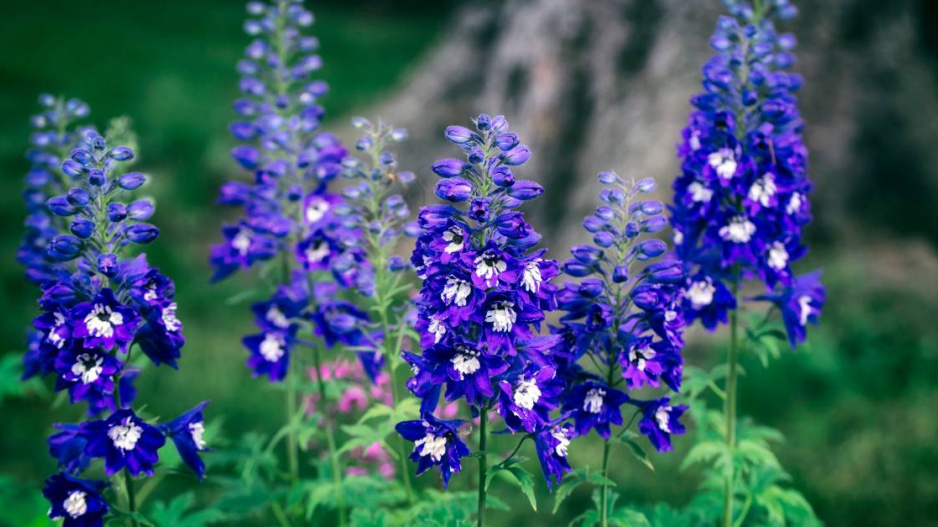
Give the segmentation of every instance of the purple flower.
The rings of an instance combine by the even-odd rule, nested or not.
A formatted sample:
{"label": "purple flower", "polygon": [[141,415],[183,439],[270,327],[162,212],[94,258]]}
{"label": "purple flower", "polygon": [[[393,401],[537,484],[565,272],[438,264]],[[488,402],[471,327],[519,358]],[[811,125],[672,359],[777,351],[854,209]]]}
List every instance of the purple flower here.
{"label": "purple flower", "polygon": [[245,223],[227,226],[222,229],[226,242],[213,246],[210,259],[212,264],[216,269],[212,279],[214,281],[221,280],[239,269],[246,269],[258,262],[269,260],[277,253],[277,242],[266,234],[257,232]]}
{"label": "purple flower", "polygon": [[666,452],[672,450],[671,436],[675,434],[679,435],[685,433],[685,428],[678,420],[687,409],[687,405],[671,406],[669,396],[645,403],[642,409],[642,418],[638,425],[641,433],[648,437],[651,442],[659,452]]}
{"label": "purple flower", "polygon": [[792,286],[783,288],[780,293],[759,297],[773,302],[780,310],[786,329],[791,347],[793,350],[806,339],[807,323],[816,324],[826,300],[826,292],[820,281],[821,271],[816,271],[794,278]]}
{"label": "purple flower", "polygon": [[158,429],[142,420],[131,409],[123,409],[115,412],[105,420],[85,422],[81,426],[81,433],[87,440],[85,454],[93,458],[104,458],[106,475],[111,476],[125,468],[133,477],[142,473],[152,476],[154,466],[159,460],[158,451],[165,443],[166,439]]}
{"label": "purple flower", "polygon": [[512,377],[500,381],[499,411],[508,427],[515,431],[524,430],[528,432],[534,432],[538,427],[550,422],[550,412],[557,408],[559,395],[564,389],[564,382],[557,377],[555,369],[551,367],[538,368],[530,366],[523,371]]}
{"label": "purple flower", "polygon": [[105,349],[112,349],[116,347],[122,351],[126,351],[129,344],[134,339],[135,333],[141,321],[141,317],[132,309],[120,303],[115,297],[112,289],[104,288],[94,297],[93,301],[81,303],[72,308],[69,315],[73,338],[81,339],[85,348],[92,348],[101,347]]}
{"label": "purple flower", "polygon": [[112,395],[114,391],[114,375],[121,369],[121,363],[113,356],[99,349],[87,349],[76,345],[62,351],[55,360],[55,369],[58,374],[55,387],[56,391],[68,389],[72,404],[82,400],[88,401],[90,409],[97,410],[107,407],[107,401]]}
{"label": "purple flower", "polygon": [[199,454],[208,450],[206,443],[203,436],[205,430],[204,423],[203,410],[209,401],[205,401],[173,420],[160,427],[164,434],[168,436],[174,443],[181,458],[195,473],[201,482],[204,478],[205,466]]}
{"label": "purple flower", "polygon": [[438,420],[431,414],[424,414],[421,420],[400,422],[396,426],[396,430],[404,439],[416,443],[409,458],[418,464],[417,475],[424,473],[433,466],[440,466],[444,488],[446,488],[452,475],[460,472],[461,468],[460,458],[470,455],[470,450],[459,437],[458,428],[463,422],[459,420]]}
{"label": "purple flower", "polygon": [[556,424],[549,424],[541,428],[534,437],[537,455],[549,490],[552,490],[552,484],[560,484],[564,473],[572,470],[567,458],[568,448],[571,442],[576,436],[573,426],[568,423],[558,423]]}
{"label": "purple flower", "polygon": [[182,334],[182,324],[176,316],[177,303],[166,300],[162,305],[154,306],[145,318],[145,323],[138,333],[136,342],[139,344],[140,348],[157,366],[164,363],[175,369],[179,369],[176,361],[181,357],[181,349],[185,342],[185,338]]}
{"label": "purple flower", "polygon": [[43,488],[43,495],[51,504],[47,517],[54,520],[63,519],[63,527],[102,527],[104,517],[108,514],[110,509],[101,494],[108,485],[106,482],[86,480],[71,476],[65,473],[58,473],[47,479]]}
{"label": "purple flower", "polygon": [[251,352],[247,362],[248,368],[252,370],[252,376],[268,376],[271,382],[282,381],[289,370],[290,350],[292,343],[292,332],[267,331],[259,334],[246,336],[242,340],[243,344]]}
{"label": "purple flower", "polygon": [[577,436],[585,436],[594,428],[603,439],[608,439],[611,434],[610,425],[622,426],[623,422],[620,406],[629,401],[629,397],[624,393],[597,381],[589,381],[576,386],[565,395],[564,412],[570,412],[575,422]]}
{"label": "purple flower", "polygon": [[50,455],[57,460],[59,468],[70,474],[78,474],[87,468],[91,459],[84,453],[88,441],[80,432],[80,425],[66,424],[57,423],[52,426],[61,432],[49,437],[47,441]]}

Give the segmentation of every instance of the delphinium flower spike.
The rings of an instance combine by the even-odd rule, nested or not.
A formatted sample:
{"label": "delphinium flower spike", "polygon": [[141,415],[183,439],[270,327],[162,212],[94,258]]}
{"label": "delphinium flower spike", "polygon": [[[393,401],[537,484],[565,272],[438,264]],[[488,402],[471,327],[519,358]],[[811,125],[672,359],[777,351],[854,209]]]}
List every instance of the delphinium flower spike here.
{"label": "delphinium flower spike", "polygon": [[[573,420],[576,434],[582,437],[594,429],[604,440],[601,493],[599,503],[600,525],[606,525],[609,519],[608,474],[613,426],[621,427],[615,437],[623,437],[637,418],[639,431],[661,452],[672,450],[671,435],[685,432],[679,420],[687,407],[671,404],[669,395],[660,395],[660,388],[678,393],[681,381],[684,320],[680,311],[684,275],[680,261],[664,256],[669,246],[654,235],[667,226],[662,203],[642,198],[656,189],[654,180],[627,181],[611,171],[599,174],[599,181],[605,187],[600,194],[601,205],[583,223],[585,230],[592,235],[593,244],[572,247],[572,258],[563,264],[564,273],[582,280],[565,284],[558,295],[559,306],[565,313],[556,332],[564,339],[554,354],[568,362],[562,369],[569,387],[563,398],[564,410]],[[633,394],[643,389],[658,388],[652,399],[639,399]],[[632,419],[623,426],[622,405],[635,407]]]}
{"label": "delphinium flower spike", "polygon": [[[716,53],[703,67],[703,93],[692,98],[693,109],[678,146],[683,172],[675,182],[671,219],[678,253],[689,274],[684,301],[688,322],[699,320],[708,330],[730,323],[731,343],[727,364],[724,436],[731,454],[736,447],[736,427],[740,310],[749,301],[766,301],[781,314],[792,348],[805,339],[807,323],[816,323],[826,296],[816,273],[796,277],[791,265],[806,254],[801,232],[811,218],[808,197],[812,187],[807,177],[807,149],[802,140],[804,123],[798,110],[796,94],[802,86],[802,77],[789,71],[794,62],[795,37],[775,31],[775,20],[793,17],[797,9],[786,0],[725,0],[730,15],[721,17],[710,43]],[[733,520],[734,482],[740,477],[738,471],[726,478],[723,525],[739,524],[743,519]],[[743,298],[739,292],[746,281],[761,283],[767,292],[754,298]],[[761,326],[746,331],[761,336]]]}
{"label": "delphinium flower spike", "polygon": [[[343,176],[353,183],[342,192],[346,205],[337,209],[346,226],[362,233],[360,247],[366,257],[373,279],[369,290],[363,290],[358,303],[361,310],[372,314],[372,322],[356,318],[356,335],[367,336],[347,343],[356,347],[365,369],[373,380],[377,379],[381,367],[386,365],[390,384],[390,408],[397,408],[400,401],[398,393],[398,369],[406,365],[401,356],[401,349],[411,328],[412,303],[406,292],[410,290],[407,272],[411,270],[409,264],[395,253],[408,231],[409,209],[400,192],[416,179],[411,171],[400,171],[391,146],[407,139],[407,132],[380,122],[374,124],[363,118],[357,117],[352,120],[352,126],[364,133],[355,146],[365,159],[347,157],[344,163]],[[398,455],[402,468],[400,475],[409,503],[413,505],[415,500],[404,445],[401,440]],[[380,419],[391,419],[389,414]],[[378,426],[374,419],[370,425]],[[327,323],[320,329],[325,332]]]}
{"label": "delphinium flower spike", "polygon": [[[76,424],[55,424],[59,432],[49,438],[50,454],[57,459],[61,472],[49,478],[43,493],[51,503],[50,518],[63,518],[65,526],[100,526],[111,508],[105,500],[106,491],[113,488],[122,501],[121,509],[136,514],[133,479],[141,474],[152,476],[159,460],[158,452],[166,442],[167,430],[137,414],[132,407],[136,394],[132,381],[147,364],[143,357],[132,358],[136,348],[155,365],[166,364],[176,369],[184,341],[181,322],[177,319],[173,283],[156,269],[148,265],[145,254],[134,255],[135,247],[152,243],[160,231],[148,221],[155,211],[149,200],[127,201],[127,196],[146,182],[142,174],[124,171],[124,165],[135,156],[127,146],[108,146],[106,139],[90,128],[79,131],[80,139],[64,160],[57,159],[63,177],[45,187],[58,193],[46,199],[48,240],[45,257],[36,256],[24,261],[34,272],[27,275],[42,276],[39,304],[43,313],[34,320],[39,353],[29,359],[35,361],[35,372],[55,376],[55,391],[67,391],[72,403],[86,402],[89,416],[107,413],[109,417]],[[201,479],[205,470],[198,453],[205,450],[201,416],[191,419],[187,428],[175,430],[172,436],[195,445],[183,458]],[[99,458],[103,459],[104,473],[115,481],[113,485],[79,477]],[[59,122],[59,130],[49,140],[56,144],[72,142],[65,122]],[[75,104],[57,102],[45,104],[44,119],[53,120],[51,115]],[[47,173],[54,174],[51,157],[44,161]]]}
{"label": "delphinium flower spike", "polygon": [[459,434],[460,421],[442,421],[433,416],[442,391],[446,401],[464,400],[471,408],[473,417],[479,417],[479,456],[480,473],[478,523],[484,522],[489,410],[497,409],[509,432],[521,434],[523,439],[540,435],[555,425],[548,414],[558,407],[561,384],[552,358],[545,351],[559,339],[536,334],[547,311],[555,309],[555,287],[549,282],[560,272],[556,263],[543,257],[545,250],[536,248],[541,238],[525,220],[518,207],[543,193],[542,187],[533,181],[516,179],[512,171],[527,161],[531,152],[509,128],[505,117],[482,114],[475,119],[475,131],[458,125],[447,128],[445,137],[462,149],[465,159],[440,159],[431,168],[440,177],[435,194],[448,204],[423,207],[417,220],[422,230],[411,261],[423,282],[418,302],[417,326],[422,354],[404,353],[415,373],[407,387],[422,400],[421,419],[398,424],[399,433],[416,444],[410,458],[417,461],[420,473],[437,464],[442,467],[444,487],[461,468],[459,460],[470,453]]}
{"label": "delphinium flower spike", "polygon": [[[258,332],[244,337],[243,343],[249,352],[247,364],[253,375],[266,377],[273,383],[284,382],[288,423],[296,423],[306,412],[298,407],[301,385],[306,380],[300,347],[311,348],[312,361],[305,364],[320,369],[323,348],[363,336],[353,331],[357,320],[368,317],[339,296],[345,288],[369,290],[371,273],[359,243],[360,230],[350,226],[336,213],[343,199],[326,188],[340,174],[347,151],[336,137],[319,129],[324,112],[317,99],[328,91],[326,84],[311,77],[321,66],[317,39],[305,34],[314,17],[298,0],[249,1],[245,30],[253,39],[237,67],[243,96],[233,104],[238,117],[229,129],[240,144],[231,151],[232,158],[252,177],[249,182],[231,181],[222,187],[218,203],[243,209],[242,217],[221,229],[225,240],[212,248],[211,263],[215,269],[214,280],[220,280],[237,271],[262,266],[261,276],[274,277],[275,285],[268,299],[252,305]],[[287,424],[288,483],[295,486],[300,478],[297,426]],[[335,484],[342,475],[331,422],[327,419],[322,429],[327,436]],[[340,492],[337,505],[341,524],[346,520]],[[291,503],[287,515],[302,515],[302,508]],[[316,381],[325,399],[321,376]]]}

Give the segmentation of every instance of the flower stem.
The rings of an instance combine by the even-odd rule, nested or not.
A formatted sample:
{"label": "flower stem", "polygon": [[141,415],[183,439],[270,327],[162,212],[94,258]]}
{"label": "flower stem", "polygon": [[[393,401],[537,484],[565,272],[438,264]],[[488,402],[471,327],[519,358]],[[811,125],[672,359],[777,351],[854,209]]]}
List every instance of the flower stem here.
{"label": "flower stem", "polygon": [[[337,453],[333,425],[324,411],[323,418],[325,429],[327,442],[333,475],[333,481],[336,488],[336,507],[338,511],[339,519],[339,526],[344,527],[346,524],[346,512],[340,487],[342,478],[340,461]],[[316,371],[317,386],[319,395],[319,405],[324,408],[326,403],[326,396],[325,383],[322,373],[322,366],[321,355],[319,346],[312,346],[313,358]]]}
{"label": "flower stem", "polygon": [[[415,505],[416,501],[410,477],[410,468],[408,463],[407,448],[403,437],[398,437],[398,456],[400,459],[400,467],[402,480],[403,480],[408,503],[411,507]],[[396,373],[399,357],[395,356],[390,358],[390,367],[389,365],[391,379],[392,407],[396,408],[399,398],[397,377]]]}
{"label": "flower stem", "polygon": [[[728,371],[726,383],[724,408],[726,420],[725,425],[725,437],[731,461],[729,471],[726,475],[723,517],[723,527],[733,527],[734,486],[736,474],[733,460],[736,442],[737,387],[738,379],[738,357],[739,353],[738,330],[738,308],[730,313],[730,325],[731,339],[727,362],[728,362]],[[739,275],[737,270],[733,285],[733,293],[735,299],[738,295]]]}
{"label": "flower stem", "polygon": [[285,410],[289,427],[287,442],[288,460],[291,486],[296,486],[299,480],[298,443],[297,431],[293,421],[297,412],[297,388],[299,380],[297,377],[297,370],[295,366],[295,361],[292,361],[289,368],[286,390]]}
{"label": "flower stem", "polygon": [[[124,481],[127,497],[128,511],[132,514],[136,514],[136,503],[134,490],[134,482],[129,472],[125,468],[124,473]],[[133,527],[137,527],[138,523],[135,518],[130,518],[130,523]]]}
{"label": "flower stem", "polygon": [[608,493],[608,474],[607,476],[609,453],[610,455],[610,442],[607,438],[604,442],[604,446],[602,468],[602,475],[604,479],[601,488],[600,521],[601,527],[608,527],[608,501],[607,497]]}
{"label": "flower stem", "polygon": [[486,494],[487,464],[486,444],[487,442],[487,411],[485,406],[480,406],[480,434],[479,447],[480,451],[479,460],[478,501],[477,527],[483,527],[484,523]]}

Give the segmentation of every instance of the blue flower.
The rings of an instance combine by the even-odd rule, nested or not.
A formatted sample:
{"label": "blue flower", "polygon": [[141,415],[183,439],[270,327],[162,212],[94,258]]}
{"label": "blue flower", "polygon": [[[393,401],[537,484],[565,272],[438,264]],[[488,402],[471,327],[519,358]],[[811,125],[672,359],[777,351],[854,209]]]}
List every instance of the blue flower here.
{"label": "blue flower", "polygon": [[685,433],[685,428],[678,420],[687,409],[686,405],[671,406],[669,396],[645,403],[642,408],[642,418],[639,422],[639,431],[647,437],[659,452],[666,452],[672,450],[671,436]]}
{"label": "blue flower", "polygon": [[554,367],[539,368],[530,365],[515,375],[500,381],[499,411],[507,426],[513,430],[520,431],[534,432],[538,427],[550,422],[550,413],[559,405],[558,398],[565,386],[563,380],[557,376]]}
{"label": "blue flower", "polygon": [[78,474],[87,468],[91,460],[85,453],[87,438],[81,434],[80,425],[56,423],[52,426],[61,432],[48,437],[48,441],[50,456],[56,459],[59,467],[70,474]]}
{"label": "blue flower", "polygon": [[131,308],[120,303],[111,289],[105,288],[96,295],[93,300],[80,303],[69,312],[70,325],[72,329],[72,338],[81,339],[83,347],[90,348],[100,347],[107,349],[118,348],[125,352],[134,338],[136,330],[141,321],[141,317]]}
{"label": "blue flower", "polygon": [[416,443],[409,458],[418,464],[417,475],[424,473],[433,466],[440,466],[444,488],[446,488],[452,475],[459,473],[461,469],[460,459],[470,454],[469,449],[459,437],[458,428],[463,422],[459,420],[450,421],[437,419],[431,414],[424,414],[421,420],[400,422],[396,426],[396,430],[404,439]]}
{"label": "blue flower", "polygon": [[87,439],[85,454],[93,458],[104,458],[106,475],[111,476],[125,468],[133,477],[142,473],[152,476],[154,467],[159,460],[158,451],[165,443],[166,439],[159,429],[143,421],[131,409],[122,409],[115,412],[105,420],[92,421],[83,423],[79,432]]}
{"label": "blue flower", "polygon": [[293,331],[267,331],[259,334],[246,336],[242,340],[243,344],[251,352],[247,362],[248,368],[252,370],[252,376],[267,376],[271,382],[283,381],[289,369],[290,351],[293,341]]}
{"label": "blue flower", "polygon": [[201,458],[200,453],[209,450],[203,437],[205,429],[204,424],[203,410],[209,401],[205,401],[173,420],[159,427],[163,433],[173,441],[181,458],[195,473],[200,481],[204,479],[205,465]]}
{"label": "blue flower", "polygon": [[47,517],[54,520],[63,519],[63,527],[102,527],[104,517],[109,513],[110,509],[101,494],[108,485],[106,482],[86,480],[71,476],[65,473],[58,473],[47,479],[43,489],[43,495],[51,504]]}
{"label": "blue flower", "polygon": [[553,484],[560,484],[564,473],[571,471],[571,467],[567,458],[569,445],[576,436],[573,426],[569,423],[549,423],[539,429],[534,437],[537,455],[549,489],[552,490]]}
{"label": "blue flower", "polygon": [[115,390],[114,375],[121,369],[122,363],[113,356],[98,349],[86,349],[76,345],[59,353],[55,361],[55,369],[58,374],[55,387],[56,391],[68,389],[70,398],[73,404],[81,400],[87,401],[90,410],[95,412],[110,405],[110,398]]}
{"label": "blue flower", "polygon": [[608,439],[611,434],[610,425],[623,425],[621,405],[629,401],[629,397],[623,392],[610,387],[603,383],[596,381],[587,381],[572,388],[565,396],[564,411],[571,414],[575,422],[577,436],[586,436],[594,427],[601,438]]}

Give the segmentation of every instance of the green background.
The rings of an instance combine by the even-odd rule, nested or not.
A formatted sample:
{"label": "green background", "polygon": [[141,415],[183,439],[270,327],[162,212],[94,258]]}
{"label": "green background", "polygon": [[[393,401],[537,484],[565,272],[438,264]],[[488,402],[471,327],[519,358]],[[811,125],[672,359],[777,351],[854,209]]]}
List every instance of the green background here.
{"label": "green background", "polygon": [[[0,312],[0,352],[20,353],[24,329],[35,310],[35,289],[23,280],[13,255],[22,233],[23,208],[19,196],[25,171],[29,116],[37,110],[36,96],[44,92],[81,98],[92,106],[92,121],[102,127],[112,116],[129,115],[139,136],[139,168],[153,177],[145,192],[156,200],[161,238],[149,250],[150,260],[177,282],[179,313],[188,338],[180,370],[152,369],[140,380],[141,398],[155,414],[174,415],[204,399],[211,399],[210,416],[223,416],[225,435],[232,436],[252,430],[276,430],[282,422],[281,397],[262,381],[252,381],[243,365],[244,353],[237,340],[250,324],[245,306],[228,306],[225,301],[251,281],[238,278],[210,288],[207,251],[226,215],[213,205],[218,186],[235,172],[226,154],[232,143],[225,132],[238,86],[234,66],[247,40],[240,30],[245,15],[240,1],[226,1],[96,2],[50,0],[0,5],[0,189]],[[866,280],[867,253],[844,252],[818,242],[808,265],[824,265],[829,294],[822,324],[802,351],[786,355],[766,370],[751,356],[743,359],[742,412],[785,433],[788,442],[778,447],[780,459],[827,525],[938,525],[938,506],[938,387],[937,299],[922,293],[934,290],[935,272],[928,284]],[[391,89],[412,63],[438,38],[451,10],[444,3],[390,2],[327,2],[314,5],[325,64],[322,74],[333,90],[323,101],[332,124],[343,122],[356,110]],[[55,469],[44,444],[53,421],[77,419],[78,411],[65,405],[49,410],[53,397],[34,392],[2,401],[0,424],[0,525],[43,525],[46,506],[37,495],[42,480]],[[679,438],[675,454],[654,457],[655,473],[619,452],[613,471],[626,502],[685,504],[699,481],[698,473],[676,469],[690,441]],[[509,487],[496,487],[499,496],[515,505],[511,513],[492,512],[493,525],[560,525],[588,505],[588,492],[576,492],[553,520],[545,487],[538,481],[541,514],[535,517]],[[723,339],[696,332],[689,337],[688,361],[705,367],[719,360]],[[599,465],[596,437],[573,443],[572,462]],[[168,497],[194,486],[191,477],[171,476],[159,493]],[[202,500],[212,497],[211,476],[199,491]],[[437,486],[437,479],[425,475],[419,484]]]}

